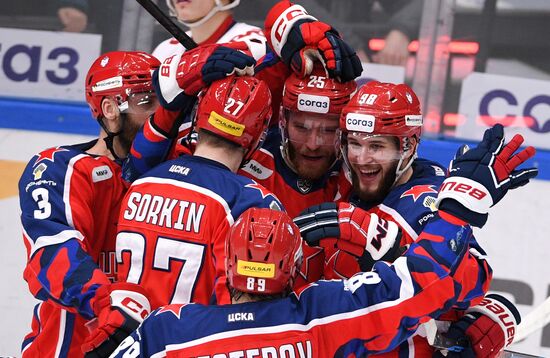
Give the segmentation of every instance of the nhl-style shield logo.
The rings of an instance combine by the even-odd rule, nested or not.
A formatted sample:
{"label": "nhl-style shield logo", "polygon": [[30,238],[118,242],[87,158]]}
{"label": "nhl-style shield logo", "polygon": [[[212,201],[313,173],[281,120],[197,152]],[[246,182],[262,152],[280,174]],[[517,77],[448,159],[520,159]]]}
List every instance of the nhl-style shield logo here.
{"label": "nhl-style shield logo", "polygon": [[305,179],[298,179],[297,182],[297,186],[301,193],[305,194],[309,192],[311,190],[312,186],[311,182],[309,180]]}

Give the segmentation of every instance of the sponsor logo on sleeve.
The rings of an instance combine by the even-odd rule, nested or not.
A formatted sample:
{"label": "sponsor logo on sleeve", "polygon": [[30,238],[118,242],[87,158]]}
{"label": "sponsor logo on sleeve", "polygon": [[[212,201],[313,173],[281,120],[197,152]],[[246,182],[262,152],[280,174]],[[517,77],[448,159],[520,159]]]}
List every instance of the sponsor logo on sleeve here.
{"label": "sponsor logo on sleeve", "polygon": [[275,265],[271,263],[270,264],[253,262],[246,261],[242,260],[237,260],[237,272],[242,275],[250,277],[265,278],[271,278],[275,277]]}
{"label": "sponsor logo on sleeve", "polygon": [[311,112],[318,113],[328,113],[329,110],[330,100],[327,96],[321,96],[305,94],[298,94],[298,100],[297,107],[299,111]]}
{"label": "sponsor logo on sleeve", "polygon": [[109,166],[105,165],[97,167],[95,167],[92,171],[92,179],[94,183],[106,180],[112,178],[113,174]]}
{"label": "sponsor logo on sleeve", "polygon": [[42,174],[46,171],[47,167],[47,165],[43,163],[40,163],[38,166],[33,169],[33,173],[34,179],[35,181],[40,179],[42,178]]}
{"label": "sponsor logo on sleeve", "polygon": [[245,126],[230,120],[218,114],[214,111],[211,111],[208,121],[212,126],[225,133],[238,137],[242,136],[244,132]]}
{"label": "sponsor logo on sleeve", "polygon": [[375,116],[371,115],[356,113],[348,113],[346,116],[346,129],[349,131],[353,131],[371,133],[374,131],[375,123]]}
{"label": "sponsor logo on sleeve", "polygon": [[242,168],[242,170],[250,174],[259,180],[264,180],[268,178],[273,174],[273,170],[270,169],[262,165],[262,164],[255,160],[250,160],[245,167]]}
{"label": "sponsor logo on sleeve", "polygon": [[436,197],[432,196],[428,196],[424,198],[423,202],[423,206],[430,209],[433,212],[437,211],[436,202],[437,201]]}

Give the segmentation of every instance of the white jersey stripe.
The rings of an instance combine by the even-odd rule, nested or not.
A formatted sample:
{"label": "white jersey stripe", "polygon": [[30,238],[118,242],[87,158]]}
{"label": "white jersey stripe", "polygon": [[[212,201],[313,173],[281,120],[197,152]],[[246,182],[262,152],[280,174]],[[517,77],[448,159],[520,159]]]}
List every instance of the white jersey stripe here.
{"label": "white jersey stripe", "polygon": [[418,235],[415,231],[409,224],[401,215],[399,212],[392,208],[381,204],[377,206],[381,209],[380,210],[392,216],[393,219],[398,223],[401,228],[405,230],[410,237],[411,237],[415,242],[418,237]]}
{"label": "white jersey stripe", "polygon": [[400,304],[404,301],[413,297],[414,292],[412,279],[407,269],[407,257],[399,257],[393,264],[396,269],[397,274],[402,280],[402,285],[400,289],[400,297],[392,301],[386,301],[350,312],[346,312],[312,320],[307,324],[286,324],[268,327],[258,327],[217,333],[188,342],[177,344],[167,345],[165,350],[152,355],[152,357],[164,357],[166,352],[178,350],[200,345],[213,341],[245,335],[271,334],[289,331],[298,331],[305,332],[317,326],[323,325],[337,321],[349,319],[367,315],[370,313],[390,307],[396,306]]}

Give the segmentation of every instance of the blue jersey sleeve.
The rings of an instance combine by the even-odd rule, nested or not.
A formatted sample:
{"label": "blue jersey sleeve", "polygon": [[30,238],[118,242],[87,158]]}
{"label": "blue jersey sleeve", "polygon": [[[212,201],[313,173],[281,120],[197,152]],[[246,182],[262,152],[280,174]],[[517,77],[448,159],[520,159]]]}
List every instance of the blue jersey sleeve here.
{"label": "blue jersey sleeve", "polygon": [[[94,316],[89,303],[99,285],[110,282],[87,252],[85,241],[92,231],[93,217],[89,209],[92,198],[92,189],[89,183],[89,178],[75,168],[75,164],[86,155],[70,153],[68,149],[58,148],[49,160],[42,160],[43,152],[28,164],[19,182],[21,217],[24,239],[28,257],[28,261],[24,273],[24,278],[28,283],[31,293],[40,300],[50,300],[73,312],[78,312],[88,319]],[[89,222],[78,223],[84,218]]]}

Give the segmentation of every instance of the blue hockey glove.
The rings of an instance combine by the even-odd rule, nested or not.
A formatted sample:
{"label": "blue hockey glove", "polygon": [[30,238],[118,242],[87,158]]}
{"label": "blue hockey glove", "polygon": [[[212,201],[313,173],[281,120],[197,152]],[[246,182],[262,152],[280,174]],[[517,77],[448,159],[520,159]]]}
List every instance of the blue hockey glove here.
{"label": "blue hockey glove", "polygon": [[467,151],[452,161],[449,170],[449,176],[441,186],[436,204],[440,210],[447,212],[469,223],[474,226],[481,227],[485,224],[488,214],[488,209],[500,201],[509,190],[525,185],[538,174],[538,169],[534,168],[522,169],[515,169],[535,154],[535,149],[530,146],[515,154],[514,154],[523,142],[523,136],[515,135],[509,143],[505,145],[504,131],[502,125],[498,124],[485,131],[483,139],[476,148]]}

